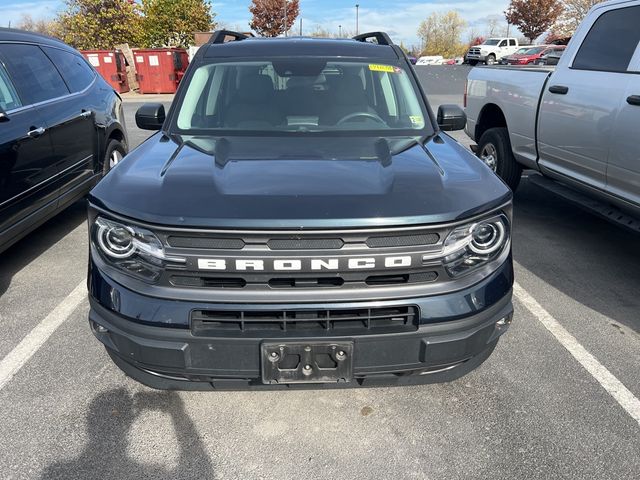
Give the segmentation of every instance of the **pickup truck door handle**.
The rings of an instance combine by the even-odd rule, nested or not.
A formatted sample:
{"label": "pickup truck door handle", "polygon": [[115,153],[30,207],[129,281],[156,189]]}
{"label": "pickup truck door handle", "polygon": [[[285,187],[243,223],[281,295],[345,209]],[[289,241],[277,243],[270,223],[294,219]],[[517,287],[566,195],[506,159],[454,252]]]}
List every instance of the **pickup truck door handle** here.
{"label": "pickup truck door handle", "polygon": [[568,93],[569,89],[569,88],[565,86],[556,85],[549,87],[549,92],[555,94],[559,94],[564,95]]}
{"label": "pickup truck door handle", "polygon": [[85,118],[90,118],[93,113],[91,110],[82,110],[82,112],[80,115],[80,117]]}
{"label": "pickup truck door handle", "polygon": [[627,103],[631,105],[640,106],[640,95],[633,95],[631,96],[630,96],[626,99]]}
{"label": "pickup truck door handle", "polygon": [[45,133],[45,128],[41,127],[36,128],[31,126],[31,130],[28,131],[27,134],[30,138],[35,138],[39,137]]}

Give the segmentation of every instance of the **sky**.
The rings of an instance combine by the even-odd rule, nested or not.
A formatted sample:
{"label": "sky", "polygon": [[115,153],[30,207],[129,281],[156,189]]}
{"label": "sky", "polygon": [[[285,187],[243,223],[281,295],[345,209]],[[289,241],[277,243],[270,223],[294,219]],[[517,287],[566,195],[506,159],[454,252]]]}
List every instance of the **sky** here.
{"label": "sky", "polygon": [[[345,0],[300,0],[301,14],[303,22],[303,33],[309,33],[318,27],[337,32],[340,24],[345,29],[351,32],[355,32],[356,12],[355,4],[360,3],[360,32],[381,30],[388,32],[396,42],[404,42],[407,46],[420,44],[416,32],[421,21],[433,12],[442,12],[454,9],[468,22],[469,28],[481,34],[485,32],[488,19],[497,18],[506,26],[503,13],[509,0]],[[15,25],[23,13],[28,13],[35,19],[46,17],[53,17],[64,4],[63,0],[0,0],[0,26],[7,26],[10,21]],[[251,0],[213,0],[213,10],[217,15],[216,19],[227,27],[243,31],[248,30],[250,15],[248,8]]]}

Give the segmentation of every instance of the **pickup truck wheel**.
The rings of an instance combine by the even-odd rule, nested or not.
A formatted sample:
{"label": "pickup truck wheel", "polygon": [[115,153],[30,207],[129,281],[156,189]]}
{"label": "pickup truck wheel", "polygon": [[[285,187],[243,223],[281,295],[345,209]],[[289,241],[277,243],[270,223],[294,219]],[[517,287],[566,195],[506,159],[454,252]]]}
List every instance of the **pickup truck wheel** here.
{"label": "pickup truck wheel", "polygon": [[482,136],[478,144],[477,156],[499,176],[503,179],[506,184],[515,192],[520,182],[522,171],[521,165],[517,163],[513,155],[507,128],[493,128],[486,131]]}
{"label": "pickup truck wheel", "polygon": [[103,174],[107,173],[118,163],[123,159],[127,152],[125,145],[121,142],[117,140],[113,139],[108,144],[106,149],[105,154],[103,165]]}
{"label": "pickup truck wheel", "polygon": [[495,55],[491,54],[487,57],[486,62],[486,64],[489,65],[493,65],[496,63],[496,59]]}

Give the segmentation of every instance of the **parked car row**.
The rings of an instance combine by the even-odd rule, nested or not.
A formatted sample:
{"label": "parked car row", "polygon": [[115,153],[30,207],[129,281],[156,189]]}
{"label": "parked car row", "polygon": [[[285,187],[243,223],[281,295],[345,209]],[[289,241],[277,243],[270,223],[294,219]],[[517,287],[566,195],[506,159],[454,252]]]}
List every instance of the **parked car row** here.
{"label": "parked car row", "polygon": [[552,54],[557,54],[558,59],[567,46],[551,45],[535,45],[537,46],[524,47],[515,52],[513,55],[509,55],[500,59],[499,64],[504,65],[515,65],[519,66],[528,65],[543,65],[547,64],[547,57]]}

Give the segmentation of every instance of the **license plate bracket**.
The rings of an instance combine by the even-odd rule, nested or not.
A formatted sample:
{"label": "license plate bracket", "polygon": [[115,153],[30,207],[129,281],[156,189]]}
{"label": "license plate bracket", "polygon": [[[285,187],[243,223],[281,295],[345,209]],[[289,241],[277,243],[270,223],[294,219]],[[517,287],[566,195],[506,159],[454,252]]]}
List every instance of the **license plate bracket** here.
{"label": "license plate bracket", "polygon": [[264,384],[326,383],[351,382],[353,375],[353,342],[266,342],[261,345],[262,371],[262,380]]}

